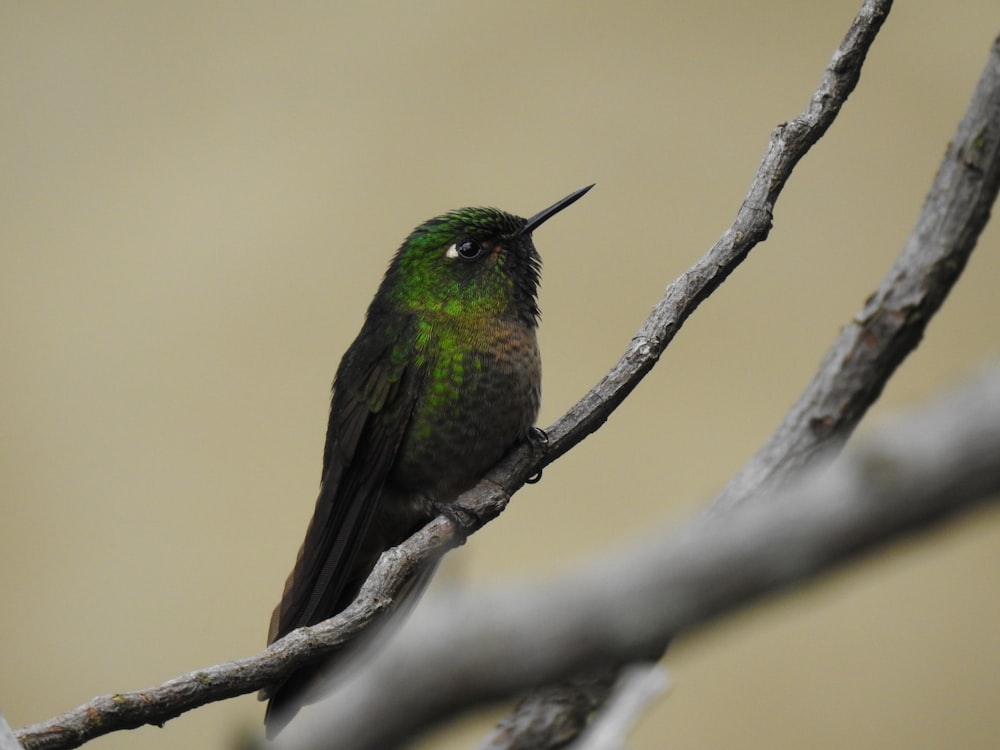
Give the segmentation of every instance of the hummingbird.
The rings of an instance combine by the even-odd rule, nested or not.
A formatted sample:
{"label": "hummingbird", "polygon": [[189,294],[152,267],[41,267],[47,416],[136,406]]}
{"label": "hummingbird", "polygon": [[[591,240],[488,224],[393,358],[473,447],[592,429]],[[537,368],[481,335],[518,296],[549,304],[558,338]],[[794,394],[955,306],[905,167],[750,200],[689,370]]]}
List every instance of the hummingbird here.
{"label": "hummingbird", "polygon": [[[530,438],[539,409],[541,372],[536,332],[539,316],[537,297],[541,261],[531,235],[543,223],[582,197],[592,185],[576,191],[527,219],[493,208],[462,208],[431,219],[413,230],[397,251],[369,307],[361,331],[343,357],[335,375],[318,498],[303,544],[269,624],[269,645],[298,627],[315,625],[348,607],[384,551],[402,542],[441,513],[515,445]],[[306,702],[322,665],[309,665],[261,693],[269,702],[264,720],[268,737],[273,738]],[[436,567],[430,563],[408,588],[408,596],[420,594]]]}

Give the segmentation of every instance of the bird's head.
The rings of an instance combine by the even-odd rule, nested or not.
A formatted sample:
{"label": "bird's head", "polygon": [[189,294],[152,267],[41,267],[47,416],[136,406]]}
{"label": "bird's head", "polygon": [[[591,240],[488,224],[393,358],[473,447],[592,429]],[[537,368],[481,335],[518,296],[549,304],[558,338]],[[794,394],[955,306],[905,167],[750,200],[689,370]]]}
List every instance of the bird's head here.
{"label": "bird's head", "polygon": [[424,313],[457,316],[517,316],[530,325],[535,325],[538,317],[536,297],[540,270],[540,258],[532,240],[532,232],[548,219],[580,198],[590,189],[592,185],[576,191],[549,207],[527,219],[493,208],[466,208],[455,210],[427,221],[412,232],[398,251],[385,277],[380,295],[395,306]]}

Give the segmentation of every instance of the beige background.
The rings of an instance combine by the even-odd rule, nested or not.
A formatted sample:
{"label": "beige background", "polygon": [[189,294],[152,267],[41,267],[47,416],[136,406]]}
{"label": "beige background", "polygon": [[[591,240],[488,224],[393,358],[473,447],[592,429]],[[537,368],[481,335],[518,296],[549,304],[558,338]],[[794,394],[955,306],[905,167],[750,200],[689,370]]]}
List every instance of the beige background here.
{"label": "beige background", "polygon": [[[310,513],[317,484],[330,380],[394,249],[416,223],[455,206],[491,203],[525,216],[591,180],[598,188],[535,237],[546,264],[543,282],[544,425],[570,406],[615,359],[664,287],[714,241],[735,214],[774,125],[799,113],[858,3],[764,2],[404,4],[344,8],[332,3],[4,3],[0,9],[0,329],[2,340],[0,705],[15,726],[47,718],[99,694],[150,686],[185,671],[256,652]],[[999,27],[995,0],[899,2],[871,56],[860,87],[829,134],[798,168],[778,207],[773,235],[692,319],[657,369],[604,428],[517,497],[507,514],[474,538],[450,569],[451,578],[469,584],[543,577],[695,510],[745,461],[793,401],[838,329],[860,306],[902,245]],[[994,511],[894,550],[799,595],[766,605],[677,643],[669,658],[676,686],[634,733],[635,748],[996,748],[1000,736],[999,517]],[[944,310],[887,391],[871,420],[925,398],[1000,353],[998,226],[994,222]],[[226,747],[237,732],[257,731],[263,708],[250,696],[196,711],[166,725],[98,740],[94,748]],[[485,730],[476,723],[426,746],[468,748]]]}

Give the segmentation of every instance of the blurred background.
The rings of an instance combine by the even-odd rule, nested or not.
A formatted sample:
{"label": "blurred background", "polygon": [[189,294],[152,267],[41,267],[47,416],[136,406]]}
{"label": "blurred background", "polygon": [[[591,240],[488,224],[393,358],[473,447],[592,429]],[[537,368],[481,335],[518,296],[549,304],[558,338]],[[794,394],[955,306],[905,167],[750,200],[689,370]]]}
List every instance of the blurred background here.
{"label": "blurred background", "polygon": [[[544,426],[572,405],[616,359],[664,287],[712,244],[734,217],[774,126],[799,114],[860,4],[855,0],[818,3],[754,2],[391,4],[180,2],[4,3],[0,8],[0,331],[4,363],[0,369],[0,602],[0,706],[14,727],[50,718],[99,694],[145,688],[185,672],[256,652],[311,513],[318,481],[331,378],[395,249],[413,226],[447,209],[486,203],[526,216],[586,183],[598,187],[535,237],[543,259]],[[862,305],[902,246],[999,29],[995,0],[913,1],[895,8],[839,121],[798,167],[779,204],[771,237],[691,319],[656,369],[603,429],[553,466],[448,563],[443,578],[456,585],[539,579],[698,511],[765,439],[805,385],[837,331]],[[1000,735],[999,514],[994,510],[893,549],[791,597],[771,601],[676,643],[668,658],[675,685],[634,731],[634,748],[994,748]],[[1000,228],[994,221],[948,302],[865,424],[924,400],[1000,353]],[[248,696],[196,710],[164,726],[99,738],[93,748],[228,747],[238,734],[258,731],[264,707]],[[504,710],[499,706],[424,739],[424,747],[470,748]]]}

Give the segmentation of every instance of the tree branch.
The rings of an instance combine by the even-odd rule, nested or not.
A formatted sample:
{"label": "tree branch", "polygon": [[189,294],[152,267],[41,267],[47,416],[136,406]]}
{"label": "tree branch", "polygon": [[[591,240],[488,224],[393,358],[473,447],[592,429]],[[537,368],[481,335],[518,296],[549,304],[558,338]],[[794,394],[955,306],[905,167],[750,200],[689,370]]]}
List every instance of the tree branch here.
{"label": "tree branch", "polygon": [[730,482],[713,505],[721,510],[754,497],[805,465],[819,453],[843,444],[880,394],[889,377],[919,343],[928,324],[959,277],[987,223],[1000,186],[1000,38],[996,38],[968,109],[951,141],[914,228],[901,253],[878,287],[829,349],[817,373],[785,419],[749,463]]}
{"label": "tree branch", "polygon": [[[969,107],[951,143],[913,231],[902,252],[864,307],[846,326],[826,354],[818,372],[784,420],[758,452],[729,483],[708,509],[711,514],[760,498],[823,452],[834,453],[843,445],[902,361],[919,344],[925,329],[961,273],[987,221],[1000,184],[1000,38],[994,42],[986,66]],[[561,710],[533,695],[504,720],[482,750],[529,750],[559,746],[573,725],[582,728],[589,712]],[[562,705],[597,706],[603,701],[614,676],[605,669],[603,681],[582,678],[561,686],[544,687],[547,696],[559,696]]]}
{"label": "tree branch", "polygon": [[816,464],[765,501],[739,505],[726,514],[702,515],[683,525],[630,544],[583,569],[541,584],[488,591],[472,590],[430,599],[409,625],[315,711],[290,727],[274,745],[275,750],[296,750],[347,747],[357,750],[394,747],[437,719],[467,707],[504,698],[534,684],[546,684],[586,667],[641,660],[671,638],[767,595],[790,589],[913,532],[949,519],[988,500],[1000,499],[1000,364],[977,381],[895,421],[850,449],[837,461]]}
{"label": "tree branch", "polygon": [[[510,497],[534,471],[562,455],[601,425],[651,368],[689,314],[741,263],[754,245],[768,235],[773,205],[794,165],[829,126],[856,83],[864,57],[891,3],[867,1],[830,65],[805,114],[774,131],[767,154],[733,226],[702,260],[670,287],[619,362],[598,385],[550,429],[550,451],[539,460],[526,447],[512,453],[461,501],[486,522],[501,513]],[[446,519],[438,518],[405,544],[385,554],[356,602],[337,617],[315,627],[300,629],[256,656],[193,672],[148,690],[100,697],[62,716],[17,732],[25,748],[72,748],[108,732],[150,724],[158,724],[205,703],[255,691],[308,662],[334,652],[387,609],[393,595],[417,562],[441,554],[458,543],[456,531]]]}
{"label": "tree branch", "polygon": [[688,317],[745,259],[753,247],[767,238],[772,224],[773,208],[795,166],[816,142],[826,133],[857,84],[866,56],[892,5],[891,0],[866,0],[827,67],[805,110],[796,118],[775,128],[771,135],[767,151],[753,179],[748,193],[732,225],[700,260],[669,286],[633,339],[627,351],[609,373],[564,416],[549,428],[550,452],[544,463],[554,460],[597,429],[649,371]]}

